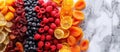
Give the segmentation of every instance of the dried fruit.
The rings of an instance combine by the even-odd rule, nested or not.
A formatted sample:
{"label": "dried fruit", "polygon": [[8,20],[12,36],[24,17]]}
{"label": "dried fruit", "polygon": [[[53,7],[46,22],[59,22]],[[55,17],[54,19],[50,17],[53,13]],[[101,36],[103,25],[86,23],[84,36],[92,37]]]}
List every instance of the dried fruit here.
{"label": "dried fruit", "polygon": [[0,32],[0,44],[3,43],[6,38],[5,32]]}
{"label": "dried fruit", "polygon": [[84,0],[78,0],[75,4],[74,8],[78,10],[83,10],[86,6],[86,4]]}
{"label": "dried fruit", "polygon": [[77,20],[82,21],[84,20],[84,16],[83,12],[77,10],[73,10],[73,18]]}
{"label": "dried fruit", "polygon": [[12,12],[8,12],[5,16],[5,19],[8,21],[10,21],[14,18],[14,14]]}
{"label": "dried fruit", "polygon": [[78,45],[73,46],[71,48],[71,52],[80,52],[81,50],[80,51],[80,46]]}
{"label": "dried fruit", "polygon": [[54,34],[54,36],[58,39],[60,39],[64,37],[64,31],[61,29],[55,29]]}
{"label": "dried fruit", "polygon": [[89,45],[89,41],[87,39],[83,39],[82,41],[81,39],[80,46],[80,47],[82,51],[86,51],[88,49]]}
{"label": "dried fruit", "polygon": [[34,39],[36,40],[40,40],[41,39],[41,35],[37,33],[34,35]]}
{"label": "dried fruit", "polygon": [[7,13],[8,9],[7,5],[6,7],[5,5],[4,9],[1,10],[1,13],[5,15]]}
{"label": "dried fruit", "polygon": [[70,35],[67,39],[68,44],[72,46],[76,44],[76,38],[75,37]]}
{"label": "dried fruit", "polygon": [[18,51],[23,52],[24,51],[22,43],[18,42],[16,42],[16,47],[20,50]]}
{"label": "dried fruit", "polygon": [[12,12],[13,12],[14,14],[15,10],[12,6],[8,6],[8,9]]}

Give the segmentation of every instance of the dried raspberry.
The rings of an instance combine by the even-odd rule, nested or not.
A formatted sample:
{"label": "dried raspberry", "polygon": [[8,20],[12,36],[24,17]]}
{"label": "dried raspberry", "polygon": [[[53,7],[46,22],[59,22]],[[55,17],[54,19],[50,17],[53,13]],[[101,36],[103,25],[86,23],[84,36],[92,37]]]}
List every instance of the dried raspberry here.
{"label": "dried raspberry", "polygon": [[45,42],[45,48],[50,48],[51,43],[49,42]]}
{"label": "dried raspberry", "polygon": [[60,25],[60,19],[57,18],[55,21],[56,26],[57,25]]}
{"label": "dried raspberry", "polygon": [[46,26],[45,25],[45,24],[42,20],[40,23],[41,28],[42,27]]}
{"label": "dried raspberry", "polygon": [[62,48],[62,44],[57,44],[57,49],[61,49]]}
{"label": "dried raspberry", "polygon": [[54,17],[55,17],[56,11],[51,11],[51,16]]}
{"label": "dried raspberry", "polygon": [[52,39],[51,35],[46,35],[46,40],[51,40]]}
{"label": "dried raspberry", "polygon": [[52,2],[52,6],[55,7],[57,7],[57,4],[54,2]]}
{"label": "dried raspberry", "polygon": [[44,46],[44,42],[43,41],[39,41],[38,44],[38,48],[42,48]]}
{"label": "dried raspberry", "polygon": [[56,50],[56,46],[54,45],[52,45],[51,47],[50,45],[51,51],[55,51]]}
{"label": "dried raspberry", "polygon": [[49,26],[44,26],[44,30],[47,31],[49,30]]}
{"label": "dried raspberry", "polygon": [[41,36],[41,41],[44,41],[45,39],[45,35],[43,33]]}
{"label": "dried raspberry", "polygon": [[43,33],[44,31],[44,29],[43,28],[39,28],[38,32],[39,30],[39,33]]}
{"label": "dried raspberry", "polygon": [[39,10],[40,13],[45,13],[45,9],[44,8],[40,8],[40,12]]}
{"label": "dried raspberry", "polygon": [[34,35],[34,39],[37,40],[41,39],[41,35],[37,33]]}
{"label": "dried raspberry", "polygon": [[43,18],[43,22],[46,23],[50,22],[49,21],[47,18]]}
{"label": "dried raspberry", "polygon": [[47,6],[46,8],[46,12],[51,12],[53,9],[53,7],[51,6]]}
{"label": "dried raspberry", "polygon": [[43,4],[45,2],[42,0],[38,0],[39,5]]}
{"label": "dried raspberry", "polygon": [[37,15],[38,18],[42,18],[42,14],[39,12]]}
{"label": "dried raspberry", "polygon": [[49,22],[54,22],[54,18],[52,17],[50,17],[48,18]]}
{"label": "dried raspberry", "polygon": [[40,11],[40,7],[39,6],[35,6],[34,10],[37,12],[39,12]]}
{"label": "dried raspberry", "polygon": [[48,32],[50,35],[53,35],[54,32],[53,29],[49,29]]}
{"label": "dried raspberry", "polygon": [[58,40],[56,39],[54,39],[53,42],[54,44],[58,44]]}
{"label": "dried raspberry", "polygon": [[55,23],[52,23],[50,26],[51,29],[55,29],[57,27]]}

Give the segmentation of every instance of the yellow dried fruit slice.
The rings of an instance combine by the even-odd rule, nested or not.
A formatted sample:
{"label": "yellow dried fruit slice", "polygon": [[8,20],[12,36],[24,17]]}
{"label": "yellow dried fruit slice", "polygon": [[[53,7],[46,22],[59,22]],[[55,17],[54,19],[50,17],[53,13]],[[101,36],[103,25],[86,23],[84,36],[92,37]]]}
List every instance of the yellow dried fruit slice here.
{"label": "yellow dried fruit slice", "polygon": [[6,27],[4,27],[7,32],[11,32],[10,28]]}
{"label": "yellow dried fruit slice", "polygon": [[3,43],[6,45],[9,43],[9,36],[7,36]]}
{"label": "yellow dried fruit slice", "polygon": [[60,48],[59,52],[71,52],[70,47],[66,44],[68,43],[63,43],[63,45],[61,49]]}
{"label": "yellow dried fruit slice", "polygon": [[13,23],[11,22],[7,22],[5,26],[8,27],[12,27]]}
{"label": "yellow dried fruit slice", "polygon": [[4,27],[0,26],[0,32],[4,29],[2,28]]}
{"label": "yellow dried fruit slice", "polygon": [[61,29],[55,29],[54,34],[54,36],[58,39],[62,39],[64,36],[64,31]]}
{"label": "yellow dried fruit slice", "polygon": [[0,32],[0,43],[4,43],[2,42],[4,41],[6,37],[4,32]]}
{"label": "yellow dried fruit slice", "polygon": [[72,25],[72,20],[71,16],[66,16],[62,17],[60,25],[61,25],[61,28],[65,29],[69,29]]}
{"label": "yellow dried fruit slice", "polygon": [[7,22],[5,21],[0,21],[0,26],[5,26]]}
{"label": "yellow dried fruit slice", "polygon": [[64,30],[64,37],[62,38],[67,38],[69,36],[70,32],[69,30]]}

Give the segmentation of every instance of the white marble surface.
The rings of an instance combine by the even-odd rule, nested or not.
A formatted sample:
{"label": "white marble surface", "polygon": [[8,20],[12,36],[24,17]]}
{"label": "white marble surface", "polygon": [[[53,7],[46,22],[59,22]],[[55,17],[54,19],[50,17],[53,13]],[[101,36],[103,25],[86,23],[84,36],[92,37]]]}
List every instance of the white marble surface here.
{"label": "white marble surface", "polygon": [[83,37],[89,39],[90,43],[89,46],[90,44],[88,51],[86,52],[120,52],[120,0],[84,0],[86,1],[86,5],[87,5],[85,9],[83,11],[85,14],[85,20],[81,26],[83,29],[85,36]]}

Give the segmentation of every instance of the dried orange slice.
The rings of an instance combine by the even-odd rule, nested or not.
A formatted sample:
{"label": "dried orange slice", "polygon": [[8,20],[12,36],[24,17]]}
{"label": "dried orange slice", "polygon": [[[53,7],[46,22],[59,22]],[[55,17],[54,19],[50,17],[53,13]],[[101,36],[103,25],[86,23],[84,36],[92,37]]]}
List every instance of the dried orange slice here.
{"label": "dried orange slice", "polygon": [[83,10],[86,6],[86,4],[84,0],[79,0],[75,3],[74,8],[78,10]]}
{"label": "dried orange slice", "polygon": [[77,20],[83,21],[84,19],[84,15],[82,11],[74,10],[73,11],[73,18]]}
{"label": "dried orange slice", "polygon": [[82,41],[81,39],[80,47],[82,51],[86,51],[88,49],[89,45],[89,41],[87,39],[83,39]]}
{"label": "dried orange slice", "polygon": [[66,16],[62,17],[60,25],[61,25],[61,28],[65,29],[69,29],[72,25],[72,20],[71,16]]}
{"label": "dried orange slice", "polygon": [[58,39],[62,39],[64,36],[64,31],[61,29],[55,29],[54,34],[54,36]]}

